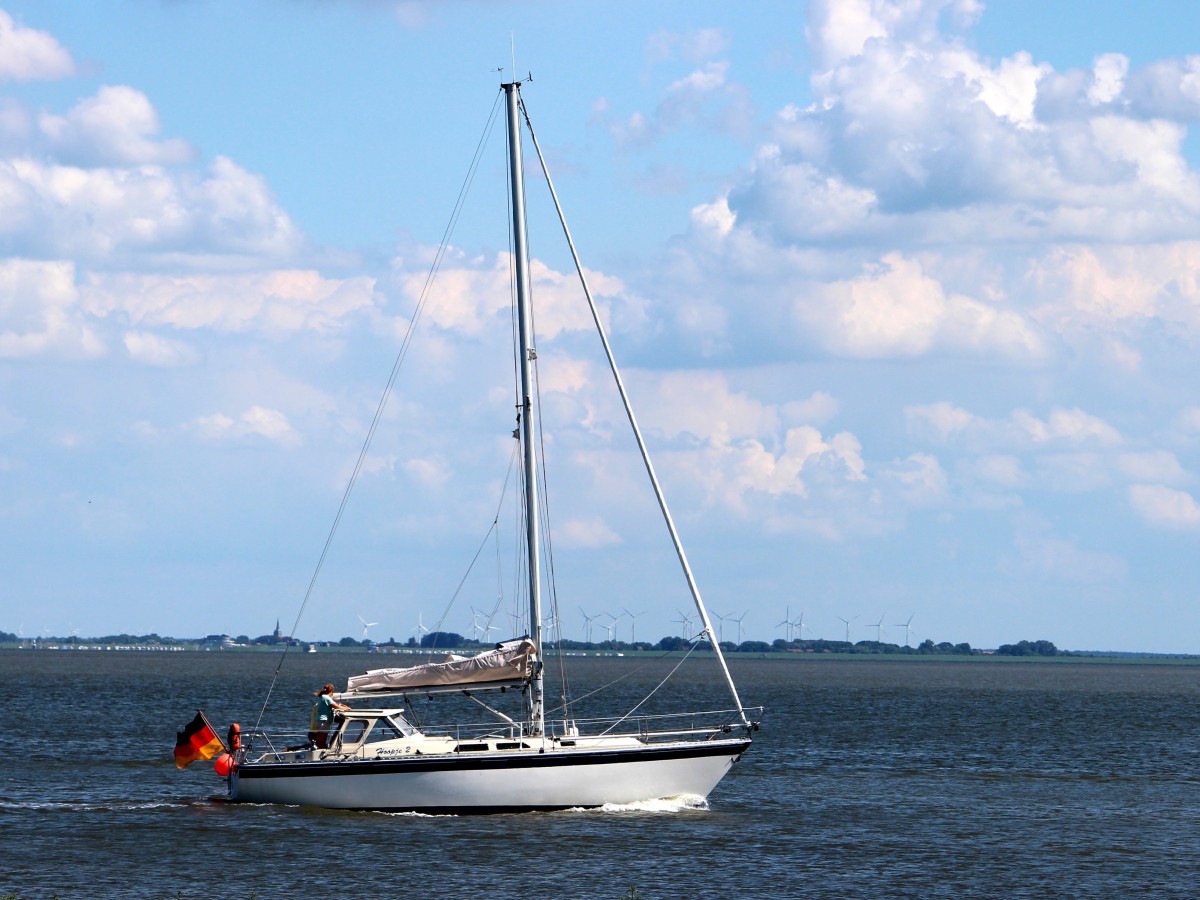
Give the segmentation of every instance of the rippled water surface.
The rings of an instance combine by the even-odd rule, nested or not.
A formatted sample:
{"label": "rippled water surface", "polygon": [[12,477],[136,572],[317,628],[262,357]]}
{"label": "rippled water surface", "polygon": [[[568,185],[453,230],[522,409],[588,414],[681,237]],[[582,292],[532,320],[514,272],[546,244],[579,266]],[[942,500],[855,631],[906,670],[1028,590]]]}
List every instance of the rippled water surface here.
{"label": "rippled water surface", "polygon": [[[8,748],[0,772],[0,893],[25,897],[94,897],[464,896],[485,892],[493,897],[750,897],[1196,896],[1200,853],[1200,780],[1196,778],[1200,668],[1186,666],[734,659],[731,664],[745,703],[768,707],[756,744],[701,808],[663,802],[629,809],[461,818],[338,812],[215,803],[225,786],[205,762],[177,772],[171,758],[175,734],[201,706],[220,731],[230,721],[254,722],[279,658],[267,654],[0,651],[0,714]],[[368,655],[298,654],[287,658],[265,721],[303,721],[318,684],[391,662]],[[607,696],[621,712],[661,678],[664,664],[625,659],[571,660],[575,693],[628,674]],[[683,675],[693,703],[726,706],[720,683],[691,661]]]}

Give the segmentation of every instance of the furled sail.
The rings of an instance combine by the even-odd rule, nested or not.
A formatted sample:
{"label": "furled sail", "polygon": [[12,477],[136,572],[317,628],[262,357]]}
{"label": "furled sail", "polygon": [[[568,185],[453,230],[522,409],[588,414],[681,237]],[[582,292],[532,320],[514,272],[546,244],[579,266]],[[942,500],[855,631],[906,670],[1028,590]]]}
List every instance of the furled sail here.
{"label": "furled sail", "polygon": [[530,676],[534,651],[534,643],[526,638],[499,643],[496,648],[470,657],[450,656],[444,662],[423,664],[410,667],[373,670],[348,679],[346,695],[373,692],[392,692],[423,688],[519,681]]}

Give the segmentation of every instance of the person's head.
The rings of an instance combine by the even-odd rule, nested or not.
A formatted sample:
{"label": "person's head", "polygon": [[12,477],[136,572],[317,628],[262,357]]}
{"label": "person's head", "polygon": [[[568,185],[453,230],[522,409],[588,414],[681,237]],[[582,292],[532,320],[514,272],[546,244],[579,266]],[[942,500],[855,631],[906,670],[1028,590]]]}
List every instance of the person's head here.
{"label": "person's head", "polygon": [[318,692],[318,696],[327,694],[331,694],[335,691],[334,685],[330,683],[326,683]]}

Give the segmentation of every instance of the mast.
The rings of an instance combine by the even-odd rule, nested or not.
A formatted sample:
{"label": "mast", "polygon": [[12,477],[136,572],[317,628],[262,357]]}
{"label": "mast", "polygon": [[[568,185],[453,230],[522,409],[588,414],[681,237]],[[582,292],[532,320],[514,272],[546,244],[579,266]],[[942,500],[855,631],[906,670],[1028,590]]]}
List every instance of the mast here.
{"label": "mast", "polygon": [[506,95],[512,220],[518,316],[520,383],[519,423],[521,435],[525,488],[525,512],[530,610],[530,637],[535,647],[536,656],[531,684],[530,709],[530,727],[533,735],[544,733],[544,710],[543,697],[540,559],[538,535],[538,504],[536,472],[532,361],[536,357],[533,345],[522,155],[519,114],[519,81],[501,85]]}

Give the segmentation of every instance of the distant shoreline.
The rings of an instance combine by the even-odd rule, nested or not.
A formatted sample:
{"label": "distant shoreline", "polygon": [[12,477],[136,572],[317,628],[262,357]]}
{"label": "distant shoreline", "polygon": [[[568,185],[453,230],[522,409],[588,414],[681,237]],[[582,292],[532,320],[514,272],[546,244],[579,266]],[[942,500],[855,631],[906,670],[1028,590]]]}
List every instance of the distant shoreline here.
{"label": "distant shoreline", "polygon": [[[1200,655],[1141,653],[1125,651],[1074,651],[1052,656],[1013,656],[985,653],[966,655],[950,653],[840,652],[767,651],[728,653],[727,658],[733,665],[740,661],[754,659],[815,663],[839,661],[920,663],[931,662],[975,663],[1008,665],[1037,663],[1048,664],[1160,665],[1200,665]],[[22,643],[0,642],[0,650],[33,653],[93,653],[97,652],[278,654],[286,651],[298,655],[309,655],[304,648],[263,645],[215,647],[201,643],[145,644],[45,644],[38,646],[28,641]],[[316,652],[323,655],[344,654],[397,657],[397,665],[403,665],[403,658],[436,656],[447,653],[478,653],[478,647],[429,649],[425,648],[370,649],[359,647],[322,646]],[[562,652],[562,657],[619,658],[635,658],[676,657],[684,655],[685,651],[580,649]],[[712,657],[712,650],[696,649],[692,656]],[[546,653],[548,659],[561,655],[551,651]]]}

